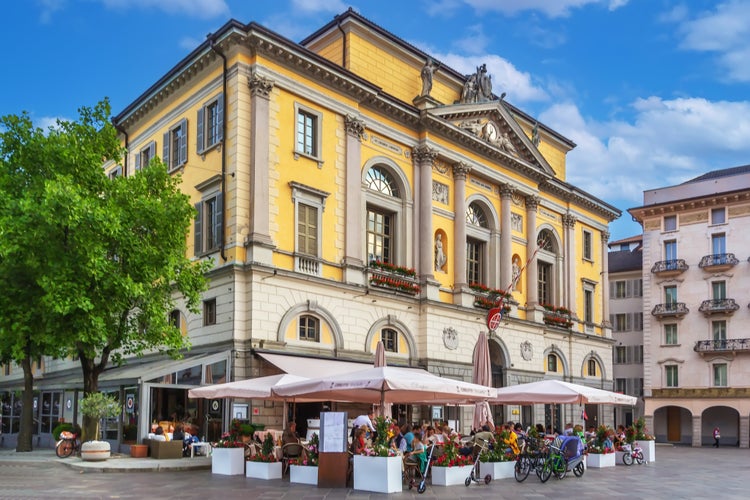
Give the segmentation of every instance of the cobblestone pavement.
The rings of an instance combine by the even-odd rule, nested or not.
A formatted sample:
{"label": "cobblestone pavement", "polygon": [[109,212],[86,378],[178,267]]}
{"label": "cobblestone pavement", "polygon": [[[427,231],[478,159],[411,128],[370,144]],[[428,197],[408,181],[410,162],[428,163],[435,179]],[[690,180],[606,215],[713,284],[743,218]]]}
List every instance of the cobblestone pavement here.
{"label": "cobblestone pavement", "polygon": [[[291,484],[286,480],[258,480],[237,476],[213,475],[208,468],[208,458],[161,461],[146,459],[116,458],[94,468],[85,469],[78,458],[57,459],[49,449],[19,454],[7,449],[0,451],[0,499],[59,498],[216,499],[377,499],[387,495],[344,489],[327,489]],[[734,448],[700,448],[656,446],[656,462],[647,465],[619,466],[603,469],[588,469],[581,479],[570,474],[562,480],[553,478],[543,485],[533,474],[522,484],[510,479],[494,481],[487,485],[429,487],[421,496],[414,489],[387,496],[399,498],[442,499],[480,499],[569,498],[586,499],[617,498],[692,499],[706,498],[745,499],[750,497],[747,484],[750,477],[750,450]],[[169,466],[154,467],[154,462],[171,462]]]}

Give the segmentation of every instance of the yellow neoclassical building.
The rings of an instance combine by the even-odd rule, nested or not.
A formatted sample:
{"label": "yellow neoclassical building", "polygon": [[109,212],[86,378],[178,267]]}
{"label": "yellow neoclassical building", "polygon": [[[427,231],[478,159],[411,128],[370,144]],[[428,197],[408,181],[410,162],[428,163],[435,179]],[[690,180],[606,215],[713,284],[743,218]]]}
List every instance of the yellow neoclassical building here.
{"label": "yellow neoclassical building", "polygon": [[[214,259],[202,313],[196,316],[178,308],[172,315],[191,339],[193,348],[180,362],[151,357],[111,371],[100,384],[134,402],[138,436],[146,432],[149,421],[167,419],[175,412],[199,423],[209,437],[237,415],[279,426],[283,406],[261,401],[205,401],[186,398],[189,387],[284,372],[311,377],[351,369],[351,363],[372,363],[376,341],[384,340],[389,365],[422,367],[441,376],[470,380],[474,345],[480,331],[487,331],[486,314],[500,292],[508,292],[503,304],[508,310],[490,336],[493,382],[496,387],[554,377],[603,388],[612,389],[611,330],[607,320],[607,226],[621,211],[566,182],[566,155],[576,144],[498,96],[504,89],[493,89],[485,64],[468,76],[444,65],[350,9],[297,44],[257,24],[230,20],[113,119],[129,152],[122,165],[106,165],[111,175],[133,175],[154,156],[160,156],[181,179],[198,212],[189,245],[195,259]],[[415,421],[433,418],[456,420],[468,431],[472,409],[437,407],[394,407],[394,416]],[[549,423],[552,409],[539,406],[496,406],[496,420]],[[63,410],[75,383],[46,384],[65,363],[48,362],[40,376],[40,397],[60,398]],[[297,405],[295,417],[301,426],[320,411],[324,404]],[[556,423],[580,418],[580,407],[557,408]],[[590,418],[612,423],[611,408],[585,408]],[[108,437],[125,441],[124,426],[115,422]]]}

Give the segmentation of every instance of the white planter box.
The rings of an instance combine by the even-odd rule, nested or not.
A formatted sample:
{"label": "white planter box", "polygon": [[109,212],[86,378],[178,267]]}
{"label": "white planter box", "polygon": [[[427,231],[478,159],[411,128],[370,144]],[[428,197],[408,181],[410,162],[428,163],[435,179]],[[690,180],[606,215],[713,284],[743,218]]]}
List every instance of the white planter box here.
{"label": "white planter box", "polygon": [[318,466],[306,466],[290,465],[290,483],[297,483],[313,485],[318,485]]}
{"label": "white planter box", "polygon": [[432,473],[432,484],[442,486],[463,485],[467,477],[469,477],[471,471],[472,465],[468,465],[464,466],[444,467],[433,466],[431,469]]}
{"label": "white planter box", "polygon": [[[251,478],[266,479],[264,480],[275,479],[281,479],[282,475],[282,462],[276,462],[269,463],[265,462],[256,462],[248,461],[246,464],[246,477]],[[317,475],[316,477],[316,483],[317,481]]]}
{"label": "white planter box", "polygon": [[594,468],[615,467],[616,453],[600,454],[594,454],[590,453],[587,457],[587,468]]}
{"label": "white planter box", "polygon": [[89,441],[81,444],[81,450],[80,455],[82,460],[87,461],[102,461],[110,458],[111,452],[110,442],[106,441]]}
{"label": "white planter box", "polygon": [[353,458],[353,486],[355,490],[360,490],[384,493],[393,493],[402,491],[402,458],[397,456],[395,457],[374,457],[355,455]]}
{"label": "white planter box", "polygon": [[245,470],[244,448],[213,448],[211,457],[212,463],[212,473],[226,475],[242,475]]}
{"label": "white planter box", "polygon": [[484,477],[488,474],[495,480],[499,479],[514,478],[515,476],[515,461],[509,461],[505,462],[480,462],[480,477]]}
{"label": "white planter box", "polygon": [[618,465],[625,465],[623,458],[623,456],[630,452],[616,451],[615,453],[616,457],[615,461],[617,466]]}
{"label": "white planter box", "polygon": [[655,462],[655,441],[651,440],[644,440],[642,441],[637,441],[639,447],[642,448],[642,452],[644,457],[645,462],[650,463]]}

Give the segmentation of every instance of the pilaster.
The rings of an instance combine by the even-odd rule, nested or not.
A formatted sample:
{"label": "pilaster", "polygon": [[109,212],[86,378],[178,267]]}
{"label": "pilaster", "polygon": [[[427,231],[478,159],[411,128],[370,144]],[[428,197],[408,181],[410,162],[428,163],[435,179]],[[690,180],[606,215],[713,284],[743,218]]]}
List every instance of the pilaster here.
{"label": "pilaster", "polygon": [[694,447],[702,447],[702,417],[699,413],[698,415],[692,415],[692,441],[691,445]]}
{"label": "pilaster", "polygon": [[539,302],[538,295],[538,267],[536,257],[532,258],[536,251],[538,246],[537,235],[537,211],[540,199],[537,195],[526,196],[525,202],[526,208],[526,250],[528,263],[526,270],[526,277],[524,281],[526,284],[527,307],[529,311],[527,314],[533,316],[528,318],[536,322],[542,322],[544,314],[540,311],[534,311]]}
{"label": "pilaster", "polygon": [[500,282],[498,288],[504,290],[509,289],[512,281],[512,252],[511,201],[515,188],[511,185],[505,184],[500,186],[501,208],[501,223],[500,246]]}
{"label": "pilaster", "polygon": [[429,146],[422,144],[413,149],[413,157],[419,180],[418,216],[415,218],[419,226],[417,232],[418,241],[417,245],[419,258],[418,265],[418,271],[424,284],[423,289],[428,299],[433,300],[439,300],[438,285],[434,278],[434,264],[433,255],[434,241],[432,219],[432,169],[434,161],[437,157],[437,151]]}
{"label": "pilaster", "polygon": [[575,241],[575,226],[578,218],[568,213],[562,216],[562,220],[565,232],[564,239],[564,255],[563,259],[564,273],[564,285],[565,295],[563,299],[562,304],[569,309],[574,317],[577,317],[576,308],[576,264]]}
{"label": "pilaster", "polygon": [[464,289],[467,284],[466,273],[466,181],[467,175],[471,170],[471,166],[462,162],[453,165],[452,170],[454,181],[454,208],[455,206],[454,227],[453,263],[454,269],[454,303],[458,304],[473,303],[473,296],[464,297]]}
{"label": "pilaster", "polygon": [[362,198],[361,153],[361,142],[365,132],[364,121],[355,116],[347,115],[344,120],[346,135],[346,195],[344,277],[345,282],[363,285],[366,277],[362,271],[364,264],[362,260],[363,253],[362,244],[362,216],[361,212]]}

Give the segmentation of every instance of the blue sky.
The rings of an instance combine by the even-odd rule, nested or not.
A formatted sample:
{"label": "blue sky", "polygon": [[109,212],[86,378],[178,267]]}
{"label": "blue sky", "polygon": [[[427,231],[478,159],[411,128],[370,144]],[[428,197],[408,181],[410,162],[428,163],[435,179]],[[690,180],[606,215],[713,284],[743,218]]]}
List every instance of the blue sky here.
{"label": "blue sky", "polygon": [[2,115],[28,111],[39,126],[46,126],[58,118],[75,118],[77,108],[110,97],[115,115],[231,17],[243,22],[255,21],[297,42],[351,6],[369,19],[463,73],[472,73],[477,65],[487,63],[495,93],[507,92],[506,100],[573,140],[578,146],[568,155],[568,181],[621,209],[625,214],[611,225],[612,241],[641,232],[625,210],[641,204],[643,190],[677,184],[707,171],[750,164],[750,2],[693,0],[362,0],[350,3],[340,0],[24,0],[4,3],[1,39],[5,52],[0,109]]}

